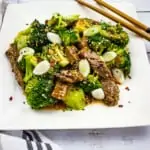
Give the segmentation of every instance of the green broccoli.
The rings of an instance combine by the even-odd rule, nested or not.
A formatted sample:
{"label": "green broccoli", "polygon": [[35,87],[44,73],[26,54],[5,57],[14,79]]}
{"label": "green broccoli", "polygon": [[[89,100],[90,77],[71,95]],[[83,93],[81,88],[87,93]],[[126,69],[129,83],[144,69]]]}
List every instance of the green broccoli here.
{"label": "green broccoli", "polygon": [[129,75],[131,68],[131,61],[129,53],[126,49],[119,49],[117,52],[116,50],[117,56],[115,59],[115,67],[118,68],[122,69],[124,73],[125,76]]}
{"label": "green broccoli", "polygon": [[47,106],[55,104],[57,101],[57,100],[51,97],[50,94],[54,85],[53,81],[45,78],[39,78],[35,77],[33,78],[29,81],[28,82],[25,88],[25,93],[27,97],[27,102],[32,108],[33,109],[40,109]]}
{"label": "green broccoli", "polygon": [[62,30],[60,30],[59,33],[59,35],[64,45],[67,46],[74,44],[78,42],[79,42],[80,38],[79,33],[75,31],[66,29]]}
{"label": "green broccoli", "polygon": [[99,80],[98,81],[98,76],[90,75],[88,75],[87,79],[79,83],[78,86],[83,89],[85,93],[88,93],[95,89],[99,88],[103,87],[102,86]]}
{"label": "green broccoli", "polygon": [[125,47],[128,43],[129,41],[129,37],[127,32],[125,32],[120,24],[112,25],[105,23],[103,23],[99,25],[101,26],[101,27],[99,31],[100,35],[108,39],[114,43],[121,47]]}
{"label": "green broccoli", "polygon": [[22,59],[22,60],[17,63],[19,68],[20,70],[21,68],[21,71],[25,72],[26,68],[26,61],[24,56]]}
{"label": "green broccoli", "polygon": [[51,18],[51,19],[46,22],[46,23],[51,30],[57,30],[55,31],[61,30],[67,27],[72,25],[74,22],[78,20],[79,16],[80,15],[65,16],[60,15],[59,13],[55,13]]}
{"label": "green broccoli", "polygon": [[27,29],[24,30],[18,33],[17,37],[16,37],[14,42],[17,44],[17,49],[20,50],[22,48],[27,47],[27,46],[35,49],[35,51],[41,51],[42,47],[43,46],[49,43],[49,41],[47,37],[46,25],[42,24],[37,20],[34,20]]}
{"label": "green broccoli", "polygon": [[101,36],[100,34],[95,34],[97,35],[94,35],[90,37],[88,37],[88,42],[89,48],[90,48],[94,51],[96,51],[99,55],[103,55],[102,54],[111,44],[110,40],[106,39],[106,38]]}
{"label": "green broccoli", "polygon": [[83,110],[86,104],[85,103],[85,98],[84,91],[80,88],[72,87],[70,88],[69,88],[66,95],[64,99],[64,103],[69,107],[76,110]]}
{"label": "green broccoli", "polygon": [[54,61],[58,62],[59,65],[63,67],[67,66],[69,64],[69,60],[68,59],[65,55],[64,50],[63,52],[63,47],[57,44],[52,44],[51,46],[51,50],[53,53],[54,54],[50,56],[53,56],[51,57]]}
{"label": "green broccoli", "polygon": [[32,77],[33,73],[33,67],[37,65],[37,60],[35,56],[31,55],[26,55],[28,56],[25,56],[24,60],[25,58],[25,74],[24,79],[23,79],[25,83],[29,81]]}
{"label": "green broccoli", "polygon": [[121,69],[124,73],[125,76],[129,75],[131,67],[131,61],[129,53],[126,49],[117,47],[115,45],[114,49],[110,49],[115,52],[116,52],[117,56],[115,59],[110,62],[106,63],[109,68],[117,68]]}
{"label": "green broccoli", "polygon": [[30,28],[32,27],[28,27],[28,28],[24,30],[19,32],[14,41],[14,43],[16,43],[18,51],[19,50],[23,48],[28,46],[28,44],[27,44],[29,40],[29,36],[31,32],[32,29]]}

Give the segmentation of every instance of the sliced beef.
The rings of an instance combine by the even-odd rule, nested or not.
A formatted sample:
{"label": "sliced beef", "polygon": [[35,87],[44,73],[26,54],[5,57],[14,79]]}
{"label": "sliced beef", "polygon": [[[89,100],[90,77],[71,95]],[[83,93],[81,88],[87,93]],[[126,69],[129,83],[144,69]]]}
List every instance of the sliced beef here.
{"label": "sliced beef", "polygon": [[83,80],[84,78],[81,73],[76,70],[62,70],[61,73],[57,73],[56,76],[58,78],[62,81],[64,82],[71,83],[75,83]]}
{"label": "sliced beef", "polygon": [[84,47],[88,47],[88,38],[84,36],[83,38],[82,36],[80,43],[78,44],[78,48],[81,49],[86,48]]}
{"label": "sliced beef", "polygon": [[64,100],[64,98],[66,94],[68,89],[68,85],[58,81],[56,84],[54,89],[51,95],[53,97],[59,100]]}
{"label": "sliced beef", "polygon": [[15,44],[11,44],[9,49],[6,51],[6,55],[9,60],[10,64],[11,64],[12,70],[14,73],[17,81],[20,86],[24,89],[23,74],[23,73],[18,67],[17,63],[17,59],[19,55],[19,53],[17,49]]}
{"label": "sliced beef", "polygon": [[89,52],[84,52],[80,54],[80,55],[88,60],[91,65],[92,69],[98,74],[100,78],[105,79],[113,79],[112,73],[111,72],[104,62],[105,61],[102,61],[98,55],[94,52],[87,51]]}
{"label": "sliced beef", "polygon": [[112,106],[117,105],[119,98],[119,88],[117,84],[114,83],[116,82],[109,80],[103,80],[102,83],[102,85],[105,95],[104,103],[108,105],[108,106]]}
{"label": "sliced beef", "polygon": [[76,47],[74,46],[67,46],[65,52],[66,50],[66,54],[68,58],[70,63],[72,64],[76,62],[78,59],[79,61],[79,58],[77,52],[78,51]]}

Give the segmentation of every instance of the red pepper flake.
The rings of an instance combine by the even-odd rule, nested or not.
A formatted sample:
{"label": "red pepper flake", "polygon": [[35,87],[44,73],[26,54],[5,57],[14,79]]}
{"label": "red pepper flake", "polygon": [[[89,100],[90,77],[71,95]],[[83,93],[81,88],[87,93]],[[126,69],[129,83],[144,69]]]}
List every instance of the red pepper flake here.
{"label": "red pepper flake", "polygon": [[118,105],[119,108],[123,108],[123,105],[119,104],[121,105]]}
{"label": "red pepper flake", "polygon": [[129,91],[130,91],[129,87],[125,87],[126,90]]}
{"label": "red pepper flake", "polygon": [[9,101],[12,101],[13,99],[13,97],[11,95],[9,98]]}

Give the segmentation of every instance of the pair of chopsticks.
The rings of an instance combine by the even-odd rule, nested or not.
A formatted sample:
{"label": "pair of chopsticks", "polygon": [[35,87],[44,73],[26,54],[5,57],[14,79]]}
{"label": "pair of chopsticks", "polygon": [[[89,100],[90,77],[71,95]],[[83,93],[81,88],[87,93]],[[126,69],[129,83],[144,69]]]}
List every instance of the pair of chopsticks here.
{"label": "pair of chopsticks", "polygon": [[107,3],[103,0],[93,0],[96,1],[99,5],[103,6],[108,9],[125,19],[126,19],[126,21],[115,16],[101,8],[96,7],[91,4],[90,4],[86,2],[84,1],[86,0],[75,0],[79,3],[95,11],[112,20],[118,23],[119,23],[123,26],[135,33],[144,38],[150,41],[150,27],[149,27],[145,25],[139,21],[135,19],[121,11]]}

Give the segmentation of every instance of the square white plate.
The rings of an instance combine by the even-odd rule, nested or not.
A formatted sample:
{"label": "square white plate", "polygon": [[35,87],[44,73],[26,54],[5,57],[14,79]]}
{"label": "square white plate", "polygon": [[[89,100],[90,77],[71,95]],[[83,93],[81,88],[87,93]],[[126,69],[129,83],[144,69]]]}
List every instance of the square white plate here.
{"label": "square white plate", "polygon": [[[22,104],[25,99],[21,90],[16,82],[9,63],[4,53],[8,49],[9,45],[13,40],[18,31],[26,27],[26,24],[32,22],[36,18],[42,21],[49,18],[55,12],[59,12],[65,15],[74,14],[80,14],[87,17],[99,20],[104,18],[103,17],[92,11],[86,8],[82,7],[74,1],[64,1],[58,1],[30,3],[24,4],[13,4],[8,6],[5,16],[0,36],[0,70],[1,68],[0,77],[0,129],[70,129],[93,128],[101,128],[122,127],[137,126],[150,125],[150,98],[149,94],[150,86],[150,70],[145,48],[144,43],[140,38],[130,33],[130,39],[129,48],[131,53],[132,63],[132,69],[131,73],[132,79],[127,81],[120,87],[121,91],[120,99],[119,104],[121,104],[125,107],[119,108],[118,106],[114,107],[107,107],[103,105],[91,105],[86,107],[85,111],[49,111],[51,110],[37,112],[30,109],[29,106]],[[114,5],[127,13],[132,16],[136,18],[136,12],[135,8],[132,4],[126,3],[116,3]],[[9,96],[13,96],[13,101],[9,101]],[[130,91],[124,90],[127,85],[130,89]]]}

